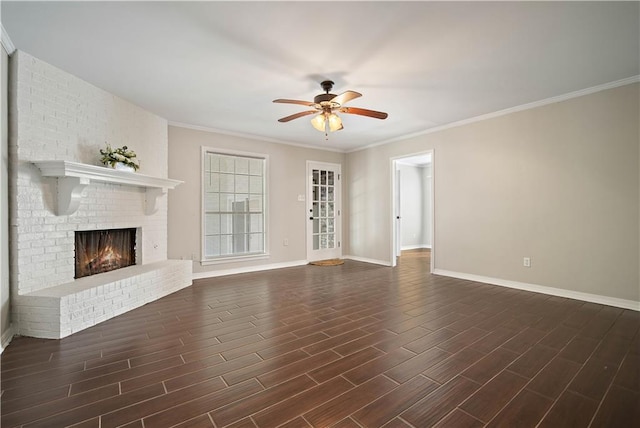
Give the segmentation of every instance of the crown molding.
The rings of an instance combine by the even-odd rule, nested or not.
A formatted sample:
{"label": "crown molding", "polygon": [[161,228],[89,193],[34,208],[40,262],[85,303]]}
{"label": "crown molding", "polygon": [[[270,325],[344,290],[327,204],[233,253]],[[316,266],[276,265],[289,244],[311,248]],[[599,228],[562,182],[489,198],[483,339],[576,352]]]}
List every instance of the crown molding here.
{"label": "crown molding", "polygon": [[345,150],[330,148],[321,148],[316,146],[308,145],[270,138],[257,136],[252,134],[248,134],[240,133],[208,127],[177,122],[169,121],[168,125],[176,127],[201,131],[205,132],[214,133],[263,142],[286,145],[309,149],[323,151],[342,153],[346,153]]}
{"label": "crown molding", "polygon": [[3,25],[0,24],[1,28],[1,35],[0,40],[2,45],[10,56],[11,55],[15,52],[16,49],[15,46],[11,40]]}
{"label": "crown molding", "polygon": [[506,115],[557,103],[614,88],[640,82],[640,75],[636,75],[630,77],[583,89],[557,96],[501,110],[494,112],[465,119],[447,124],[437,126],[418,132],[375,143],[362,147],[347,151],[345,153],[351,153],[406,140],[420,136],[438,132],[448,129],[495,118]]}

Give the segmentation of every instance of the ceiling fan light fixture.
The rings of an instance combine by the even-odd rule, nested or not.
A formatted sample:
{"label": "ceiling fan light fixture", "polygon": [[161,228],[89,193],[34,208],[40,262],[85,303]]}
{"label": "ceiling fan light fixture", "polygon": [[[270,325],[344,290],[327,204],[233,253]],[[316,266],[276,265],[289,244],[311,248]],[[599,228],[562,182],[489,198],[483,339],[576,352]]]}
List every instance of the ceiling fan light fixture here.
{"label": "ceiling fan light fixture", "polygon": [[315,116],[311,121],[312,126],[317,130],[321,132],[334,132],[343,129],[341,118],[337,114],[333,113],[324,112]]}
{"label": "ceiling fan light fixture", "polygon": [[342,121],[341,120],[339,116],[334,113],[332,113],[328,115],[328,119],[329,127],[330,132],[334,132],[343,129]]}
{"label": "ceiling fan light fixture", "polygon": [[317,130],[321,132],[325,132],[326,121],[325,118],[324,113],[319,113],[321,114],[316,115],[311,121],[312,126]]}

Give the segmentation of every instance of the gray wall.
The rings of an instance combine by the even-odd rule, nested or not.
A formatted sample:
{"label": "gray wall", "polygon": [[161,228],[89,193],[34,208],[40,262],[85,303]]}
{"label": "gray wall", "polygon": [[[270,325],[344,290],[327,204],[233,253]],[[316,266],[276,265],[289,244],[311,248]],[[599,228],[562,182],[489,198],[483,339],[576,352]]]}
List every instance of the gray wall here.
{"label": "gray wall", "polygon": [[[183,180],[184,184],[169,192],[168,235],[169,259],[196,259],[193,264],[193,274],[204,276],[209,272],[258,266],[306,261],[306,203],[297,200],[298,195],[306,193],[306,160],[344,164],[344,154],[262,141],[175,126],[169,126],[169,176],[174,179]],[[268,155],[268,236],[269,259],[249,260],[202,266],[198,261],[201,255],[201,147],[207,147]],[[288,239],[289,245],[283,246],[284,239]],[[347,198],[343,192],[343,207]]]}
{"label": "gray wall", "polygon": [[[539,285],[640,302],[639,244],[640,222],[639,115],[640,84],[635,83],[536,108],[419,136],[400,142],[349,153],[346,160],[349,182],[345,184],[350,194],[350,253],[359,257],[390,262],[391,253],[390,158],[434,149],[435,235],[435,269]],[[531,257],[532,266],[526,269],[522,263],[525,256]],[[376,229],[377,233],[354,233],[361,231]]]}

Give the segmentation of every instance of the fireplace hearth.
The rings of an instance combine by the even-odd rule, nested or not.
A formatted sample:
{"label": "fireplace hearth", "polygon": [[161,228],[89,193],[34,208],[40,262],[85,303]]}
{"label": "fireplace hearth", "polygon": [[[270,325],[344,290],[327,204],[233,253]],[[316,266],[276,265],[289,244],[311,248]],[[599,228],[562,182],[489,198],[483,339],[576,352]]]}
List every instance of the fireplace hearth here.
{"label": "fireplace hearth", "polygon": [[128,228],[126,229],[116,229],[85,231],[75,231],[75,279],[111,271],[136,264],[136,228]]}

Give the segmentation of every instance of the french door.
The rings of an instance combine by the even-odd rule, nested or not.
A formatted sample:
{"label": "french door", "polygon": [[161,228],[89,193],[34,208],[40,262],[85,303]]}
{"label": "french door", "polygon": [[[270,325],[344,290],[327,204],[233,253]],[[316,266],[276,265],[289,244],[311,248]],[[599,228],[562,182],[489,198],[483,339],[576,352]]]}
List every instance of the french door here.
{"label": "french door", "polygon": [[341,243],[341,166],[337,164],[307,161],[307,175],[308,179],[307,190],[307,261],[313,261],[340,258],[342,254]]}

